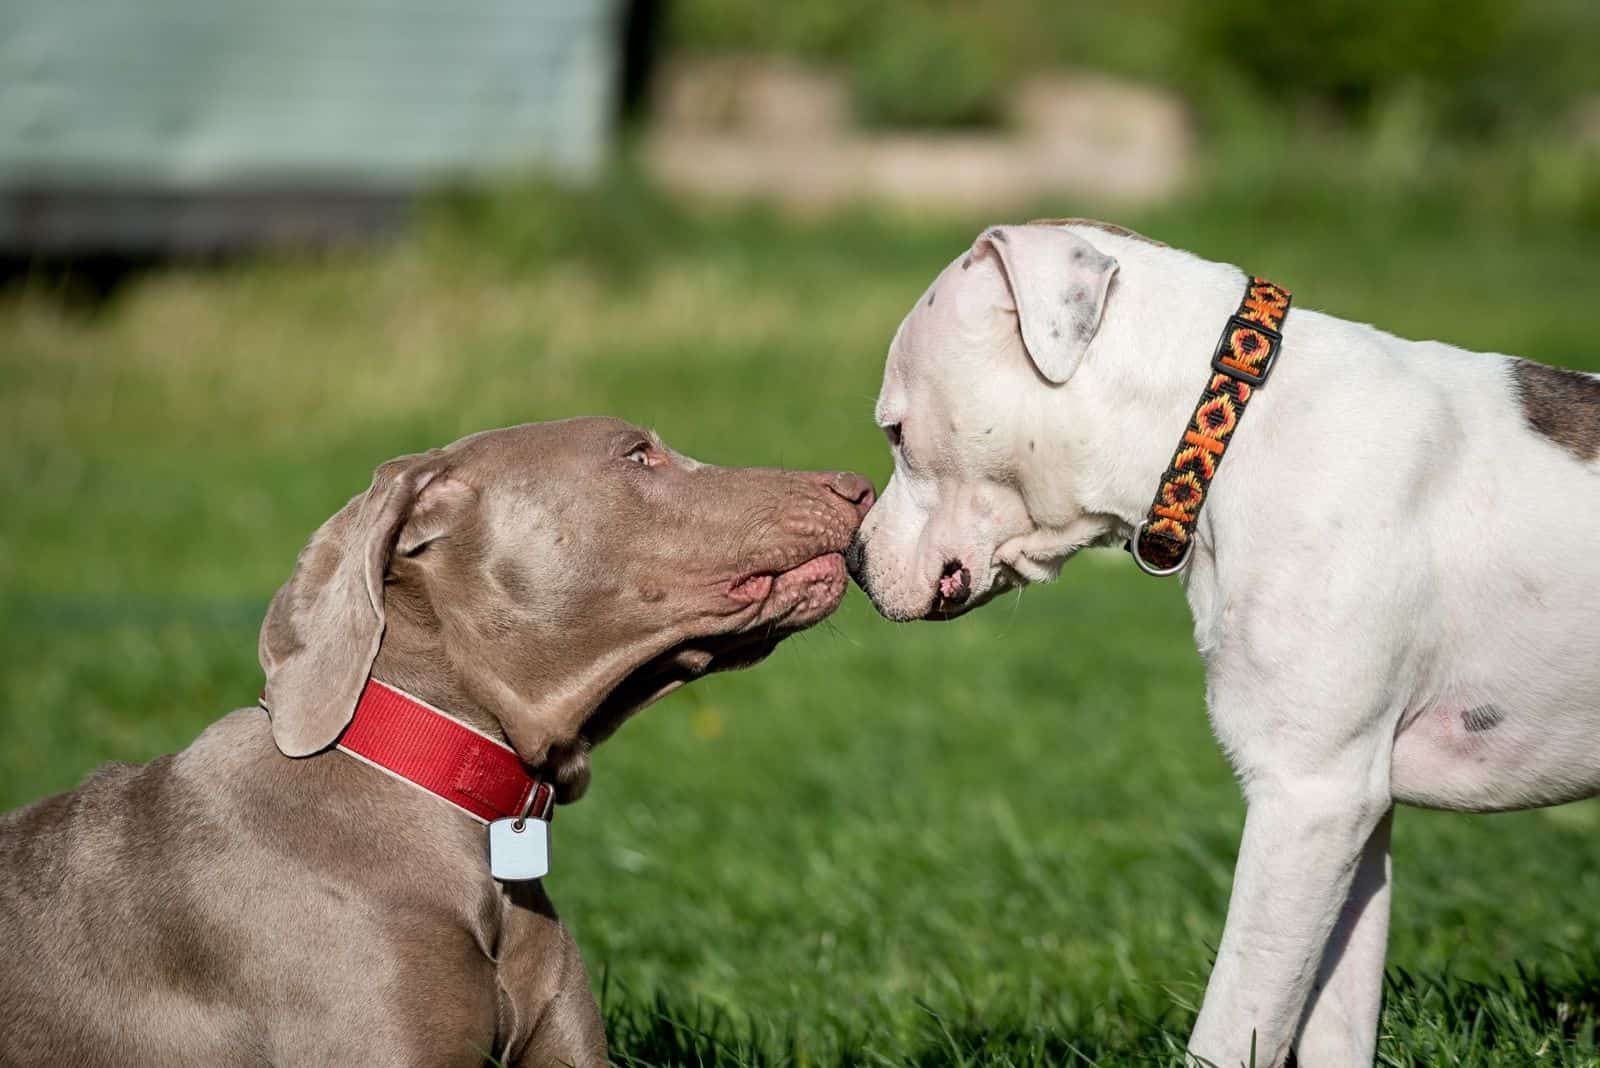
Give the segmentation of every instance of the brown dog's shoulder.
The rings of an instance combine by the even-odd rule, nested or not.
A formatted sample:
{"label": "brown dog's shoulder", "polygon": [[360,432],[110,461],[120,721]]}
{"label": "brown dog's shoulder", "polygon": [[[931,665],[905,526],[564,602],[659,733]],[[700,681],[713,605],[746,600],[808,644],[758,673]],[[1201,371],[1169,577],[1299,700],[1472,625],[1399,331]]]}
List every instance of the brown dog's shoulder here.
{"label": "brown dog's shoulder", "polygon": [[1512,388],[1520,401],[1525,419],[1531,428],[1582,460],[1600,459],[1600,376],[1547,365],[1523,359],[1514,359],[1511,363]]}
{"label": "brown dog's shoulder", "polygon": [[1030,220],[1029,225],[1060,226],[1082,226],[1100,230],[1113,235],[1128,238],[1161,248],[1171,247],[1163,243],[1150,238],[1131,229],[1116,224],[1088,218],[1074,217],[1065,218],[1049,218]]}

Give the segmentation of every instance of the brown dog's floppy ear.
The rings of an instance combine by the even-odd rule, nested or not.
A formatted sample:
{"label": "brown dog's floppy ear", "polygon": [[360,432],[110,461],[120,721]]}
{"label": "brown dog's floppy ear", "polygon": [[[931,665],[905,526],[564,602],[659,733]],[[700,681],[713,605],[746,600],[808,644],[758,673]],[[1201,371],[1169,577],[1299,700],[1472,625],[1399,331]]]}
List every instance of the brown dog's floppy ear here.
{"label": "brown dog's floppy ear", "polygon": [[1038,372],[1055,385],[1067,381],[1080,363],[1100,324],[1111,280],[1118,268],[1118,261],[1068,231],[1054,227],[1030,225],[990,228],[975,242],[974,253],[992,250],[997,256],[1015,305],[1023,344]]}
{"label": "brown dog's floppy ear", "polygon": [[348,724],[377,653],[385,625],[383,580],[401,530],[411,518],[419,497],[437,473],[432,453],[393,460],[379,467],[367,492],[353,499],[319,529],[299,556],[293,576],[275,595],[259,633],[258,654],[266,679],[265,703],[270,712],[274,739],[281,752],[292,757],[307,756],[332,744]]}

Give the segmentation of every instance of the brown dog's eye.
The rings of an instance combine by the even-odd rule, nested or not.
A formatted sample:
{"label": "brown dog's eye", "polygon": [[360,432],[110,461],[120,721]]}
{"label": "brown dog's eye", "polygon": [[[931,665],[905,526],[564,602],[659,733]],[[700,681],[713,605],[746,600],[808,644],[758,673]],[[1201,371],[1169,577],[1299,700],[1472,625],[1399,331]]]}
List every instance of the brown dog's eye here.
{"label": "brown dog's eye", "polygon": [[896,423],[883,428],[886,436],[891,446],[895,448],[900,447],[902,440],[902,423]]}
{"label": "brown dog's eye", "polygon": [[644,466],[650,466],[651,460],[649,447],[646,443],[637,445],[626,454],[625,459],[631,462]]}

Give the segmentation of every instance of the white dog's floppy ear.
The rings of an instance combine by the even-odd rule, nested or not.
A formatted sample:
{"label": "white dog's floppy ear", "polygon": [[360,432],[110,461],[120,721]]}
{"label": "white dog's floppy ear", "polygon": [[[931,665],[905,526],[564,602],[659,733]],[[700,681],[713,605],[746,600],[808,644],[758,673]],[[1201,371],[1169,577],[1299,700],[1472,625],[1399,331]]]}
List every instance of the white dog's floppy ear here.
{"label": "white dog's floppy ear", "polygon": [[1118,262],[1081,238],[1061,228],[1035,225],[990,228],[974,245],[975,255],[989,249],[996,253],[1015,305],[1023,344],[1039,373],[1053,384],[1067,382],[1082,359],[1100,324],[1111,280],[1118,268]]}
{"label": "white dog's floppy ear", "polygon": [[371,487],[324,523],[301,553],[291,579],[275,594],[259,634],[258,655],[266,675],[265,704],[271,715],[273,737],[281,752],[292,757],[307,756],[332,744],[350,721],[380,645],[385,623],[383,582],[398,539],[407,542],[400,551],[415,552],[443,531],[428,498],[447,508],[452,494],[435,489],[462,485],[440,471],[432,453],[393,460],[377,469]]}

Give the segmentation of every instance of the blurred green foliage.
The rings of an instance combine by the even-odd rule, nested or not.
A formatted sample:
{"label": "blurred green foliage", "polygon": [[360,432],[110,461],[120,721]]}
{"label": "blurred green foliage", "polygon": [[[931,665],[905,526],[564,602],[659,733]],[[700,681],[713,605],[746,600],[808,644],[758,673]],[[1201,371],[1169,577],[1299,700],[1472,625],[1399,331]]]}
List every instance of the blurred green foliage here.
{"label": "blurred green foliage", "polygon": [[1456,135],[1480,137],[1545,126],[1579,93],[1600,88],[1600,5],[1588,0],[1412,0],[1398,5],[1380,0],[1315,0],[1294,4],[1260,4],[1237,0],[1142,0],[1096,5],[1075,0],[991,0],[982,4],[943,0],[881,0],[869,6],[838,0],[773,5],[765,0],[678,0],[671,13],[672,44],[686,50],[771,52],[845,65],[850,71],[858,112],[868,122],[933,127],[997,120],[1005,93],[1018,78],[1051,65],[1101,70],[1180,89],[1204,113],[1248,101],[1258,107],[1285,105],[1349,122],[1367,121],[1398,94],[1421,99],[1442,127]]}
{"label": "blurred green foliage", "polygon": [[1598,31],[1593,4],[1506,3],[1501,0],[1410,0],[1399,5],[1382,0],[1323,0],[1291,7],[1243,3],[1195,3],[1185,7],[1190,37],[1197,55],[1216,72],[1241,76],[1257,94],[1324,106],[1341,116],[1367,119],[1386,102],[1405,94],[1425,100],[1452,133],[1475,136],[1500,134],[1519,122],[1537,121],[1590,83]]}
{"label": "blurred green foliage", "polygon": [[1003,112],[1003,69],[996,56],[982,46],[982,42],[963,34],[958,27],[943,21],[933,21],[917,33],[889,33],[878,47],[864,51],[853,69],[855,103],[860,120],[869,125],[900,126],[956,126],[993,124]]}

